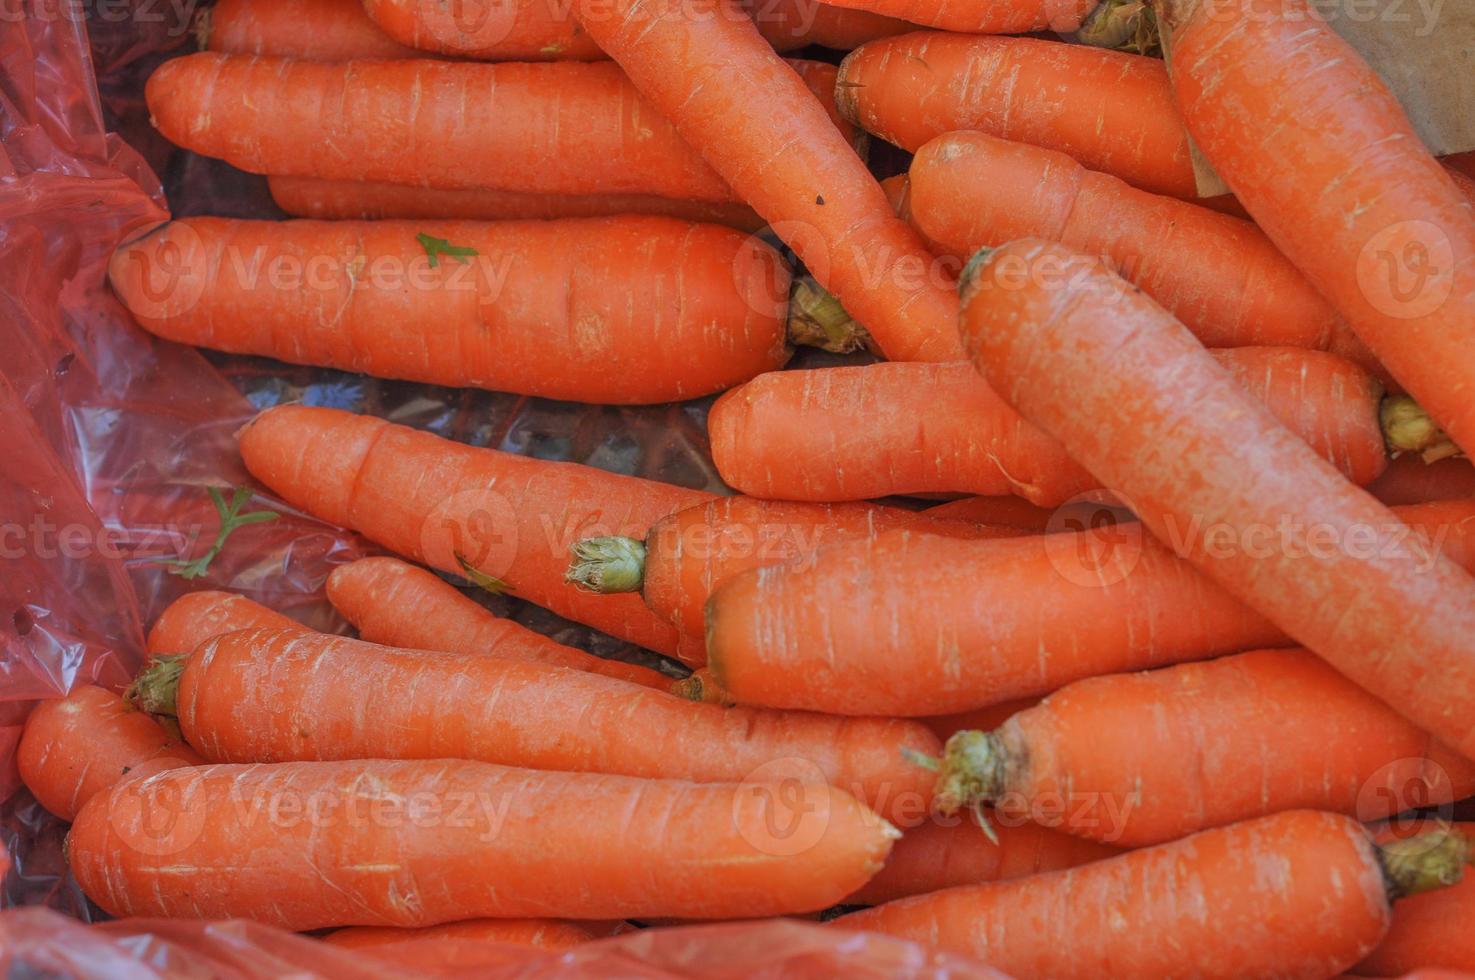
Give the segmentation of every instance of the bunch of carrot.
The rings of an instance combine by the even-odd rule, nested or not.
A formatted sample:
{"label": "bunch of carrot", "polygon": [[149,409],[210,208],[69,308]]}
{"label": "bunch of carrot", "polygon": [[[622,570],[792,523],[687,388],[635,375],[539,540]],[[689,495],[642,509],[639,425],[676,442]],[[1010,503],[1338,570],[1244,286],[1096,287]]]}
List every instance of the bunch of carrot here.
{"label": "bunch of carrot", "polygon": [[[173,142],[264,176],[289,222],[186,217],[126,243],[111,260],[111,285],[145,328],[168,341],[422,382],[616,406],[717,397],[706,416],[713,466],[733,496],[453,442],[372,416],[298,404],[266,409],[238,434],[246,470],[285,503],[361,535],[390,554],[337,567],[324,591],[352,638],[320,632],[231,591],[194,591],[164,610],[147,637],[150,660],[124,695],[86,686],[31,713],[17,753],[22,778],[42,805],[72,824],[67,856],[84,892],[111,915],[257,919],[380,956],[405,941],[569,947],[611,932],[600,920],[752,919],[848,908],[830,927],[910,937],[1024,977],[1319,977],[1475,966],[1471,922],[1475,830],[1450,818],[1475,781],[1475,419],[1475,182],[1423,148],[1390,90],[1304,0],[783,1],[577,0],[571,5],[417,0],[223,0],[199,26],[204,51],[165,62],[147,86],[156,125]],[[490,612],[476,592],[507,593],[653,653],[638,664],[574,649]],[[1092,46],[1157,25],[1173,62]],[[874,138],[912,154],[903,172],[879,182],[866,160]],[[886,357],[783,370],[802,345]],[[1200,197],[1194,145],[1234,194]],[[807,57],[813,44],[847,52],[839,66]]]}

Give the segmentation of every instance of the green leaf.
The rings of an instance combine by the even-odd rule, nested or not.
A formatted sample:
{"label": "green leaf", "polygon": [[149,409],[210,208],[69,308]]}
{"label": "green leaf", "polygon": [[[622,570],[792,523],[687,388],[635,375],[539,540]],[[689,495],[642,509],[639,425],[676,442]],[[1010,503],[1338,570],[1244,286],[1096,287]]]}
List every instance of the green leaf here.
{"label": "green leaf", "polygon": [[241,514],[240,510],[251,498],[254,492],[248,487],[236,487],[229,502],[220,488],[212,486],[205,488],[220,518],[220,527],[210,548],[197,559],[153,559],[157,562],[169,566],[170,573],[191,581],[204,577],[208,573],[211,563],[223,550],[230,536],[240,527],[268,522],[278,519],[281,515],[272,511],[260,511]]}
{"label": "green leaf", "polygon": [[512,590],[510,585],[477,569],[462,554],[456,553],[455,557],[465,577],[476,586],[494,595],[506,595]]}
{"label": "green leaf", "polygon": [[463,264],[468,261],[468,257],[475,256],[479,254],[475,248],[464,246],[455,246],[445,239],[435,237],[422,232],[416,236],[418,242],[425,251],[429,259],[430,268],[437,268],[443,255],[455,259]]}

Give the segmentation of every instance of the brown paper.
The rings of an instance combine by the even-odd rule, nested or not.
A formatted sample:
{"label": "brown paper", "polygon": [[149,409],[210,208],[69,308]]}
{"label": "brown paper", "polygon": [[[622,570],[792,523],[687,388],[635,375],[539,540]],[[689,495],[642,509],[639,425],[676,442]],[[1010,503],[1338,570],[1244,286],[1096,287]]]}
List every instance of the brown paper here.
{"label": "brown paper", "polygon": [[[1475,150],[1475,3],[1470,0],[1311,0],[1311,6],[1370,63],[1402,103],[1415,130],[1436,156]],[[1230,193],[1227,186],[1194,146],[1192,153],[1200,196],[1209,197]],[[1198,0],[1176,0],[1183,17],[1197,6]],[[1171,59],[1171,31],[1163,30],[1164,57]]]}

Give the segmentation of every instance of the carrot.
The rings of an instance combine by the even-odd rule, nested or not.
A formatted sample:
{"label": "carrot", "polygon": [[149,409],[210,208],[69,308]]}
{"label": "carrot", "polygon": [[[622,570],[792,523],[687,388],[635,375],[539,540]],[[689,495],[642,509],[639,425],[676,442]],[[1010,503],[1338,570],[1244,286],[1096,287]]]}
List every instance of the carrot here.
{"label": "carrot", "polygon": [[[1475,764],[1444,747],[1306,650],[1265,650],[1143,673],[1095,677],[1070,684],[1033,708],[1017,713],[992,732],[966,731],[950,737],[937,793],[943,810],[987,802],[1047,827],[1127,847],[1162,843],[1208,828],[1289,809],[1314,808],[1374,821],[1418,806],[1447,804],[1475,793]],[[1152,718],[1151,725],[1116,725],[1123,717]]]}
{"label": "carrot", "polygon": [[661,690],[671,690],[672,679],[650,668],[599,657],[559,643],[509,619],[498,617],[429,571],[391,558],[367,558],[336,568],[327,581],[327,594],[334,607],[354,626],[363,640],[379,645],[462,654],[479,654],[586,671]]}
{"label": "carrot", "polygon": [[721,202],[736,200],[728,187],[633,88],[616,66],[608,63],[482,64],[422,60],[328,63],[201,53],[165,61],[150,77],[145,94],[157,129],[174,143],[255,173],[373,181],[455,189],[495,188],[547,194],[643,194]]}
{"label": "carrot", "polygon": [[974,0],[844,0],[828,0],[837,5],[871,12],[949,31],[985,34],[1014,34],[1046,30],[1068,33],[1078,30],[1100,0],[1004,0],[1000,2],[978,2]]}
{"label": "carrot", "polygon": [[975,730],[992,731],[1019,712],[1035,706],[1041,701],[1039,697],[1027,697],[954,713],[923,718],[919,719],[930,728],[937,737],[944,742],[960,731]]}
{"label": "carrot", "polygon": [[196,31],[201,49],[223,53],[271,56],[322,61],[343,61],[361,59],[398,59],[424,57],[425,53],[392,40],[369,18],[359,0],[222,0],[201,12]]}
{"label": "carrot", "polygon": [[[837,501],[922,493],[1016,494],[1042,507],[1056,507],[1082,494],[1100,490],[1101,482],[1068,456],[1065,448],[1022,417],[970,371],[965,361],[943,365],[887,364],[765,374],[727,393],[711,409],[708,426],[714,463],[728,485],[753,496],[796,500]],[[1381,388],[1369,374],[1335,355],[1310,350],[1241,348],[1215,352],[1215,358],[1259,399],[1359,484],[1372,481],[1385,467],[1388,455],[1380,425]]]}
{"label": "carrot", "polygon": [[430,940],[452,940],[501,943],[547,949],[566,949],[596,939],[595,935],[577,924],[551,919],[477,919],[417,928],[402,928],[365,926],[340,929],[323,937],[323,941],[333,945],[372,953],[383,946],[409,941]]}
{"label": "carrot", "polygon": [[[1411,839],[1402,847],[1375,845],[1363,827],[1347,817],[1310,811],[1292,811],[1202,833],[1186,839],[1062,871],[1010,882],[960,887],[896,902],[839,918],[835,927],[896,935],[972,956],[1012,976],[1151,978],[1168,976],[1321,978],[1336,975],[1369,953],[1387,933],[1395,899],[1449,883],[1470,859],[1471,843],[1453,834]],[[1065,909],[1083,910],[1080,915],[1061,914]]]}
{"label": "carrot", "polygon": [[1267,6],[1254,0],[1230,0],[1191,12],[1166,3],[1163,25],[1173,38],[1172,80],[1176,97],[1195,143],[1275,244],[1331,303],[1395,378],[1463,449],[1475,450],[1475,207],[1417,137],[1397,99],[1354,49],[1302,0],[1280,0]]}
{"label": "carrot", "polygon": [[721,498],[672,514],[653,525],[643,540],[626,537],[597,537],[575,542],[567,579],[582,588],[604,595],[638,591],[649,607],[688,636],[701,637],[704,632],[703,609],[713,590],[733,576],[752,568],[777,565],[795,567],[810,561],[817,550],[837,542],[865,539],[893,527],[917,527],[934,533],[969,538],[1013,537],[1013,529],[982,527],[971,523],[939,521],[923,514],[869,504],[806,504],[735,496]]}
{"label": "carrot", "polygon": [[928,508],[925,514],[937,520],[962,520],[985,525],[1009,527],[1028,532],[1078,531],[1107,526],[1131,519],[1129,512],[1103,502],[1079,501],[1057,508],[1042,508],[1016,496],[978,496],[964,498]]}
{"label": "carrot", "polygon": [[[965,278],[962,334],[982,373],[1021,414],[1055,436],[1070,454],[1126,499],[1147,527],[1226,589],[1420,726],[1467,756],[1475,753],[1475,730],[1462,720],[1475,714],[1475,579],[1451,562],[1411,543],[1396,516],[1322,460],[1245,391],[1171,316],[1093,260],[1053,244],[1027,240],[994,251]],[[1270,536],[1281,528],[1282,544],[1249,548],[1246,536]],[[1001,268],[1010,270],[1008,289],[990,287]]]}
{"label": "carrot", "polygon": [[197,765],[202,761],[194,752],[148,716],[137,711],[118,694],[85,684],[74,688],[65,698],[42,701],[27,717],[15,755],[22,781],[41,805],[57,817],[70,822],[87,801],[124,779],[168,768]]}
{"label": "carrot", "polygon": [[[1288,636],[1134,524],[1002,541],[953,540],[903,529],[826,549],[804,569],[763,569],[735,577],[714,593],[707,610],[709,668],[718,687],[740,703],[860,715],[929,716],[960,712],[1049,693],[1083,678],[1152,668],[1258,648],[1295,645]],[[1405,521],[1421,549],[1433,550],[1475,570],[1475,501],[1400,508],[1390,522]],[[1274,549],[1284,531],[1271,524],[1269,533],[1247,537],[1245,547],[1257,554]]]}
{"label": "carrot", "polygon": [[598,918],[643,915],[710,917],[781,914],[823,908],[857,888],[883,863],[896,832],[843,792],[817,783],[707,785],[584,774],[542,773],[457,760],[380,761],[196,767],[132,781],[94,799],[79,815],[69,837],[70,866],[84,892],[111,914],[213,919],[246,918],[293,930],[352,925],[418,927],[474,917]]}
{"label": "carrot", "polygon": [[841,51],[849,51],[867,42],[916,30],[915,25],[904,20],[829,0],[822,2],[811,0],[752,0],[747,5],[760,32],[779,51],[815,45]]}
{"label": "carrot", "polygon": [[1401,455],[1391,461],[1384,473],[1368,487],[1369,492],[1389,506],[1448,500],[1467,500],[1475,498],[1475,467],[1466,459],[1447,458],[1431,464],[1411,453]]}
{"label": "carrot", "polygon": [[[825,106],[773,52],[732,0],[718,0],[698,11],[677,0],[614,0],[609,5],[588,0],[580,17],[592,36],[617,60],[643,94],[798,254],[815,278],[868,330],[883,352],[892,359],[956,359],[959,349],[953,328],[956,300],[915,233],[891,209],[884,193],[853,149],[827,120]],[[763,111],[751,112],[744,99],[763,92]]]}
{"label": "carrot", "polygon": [[[551,222],[281,222],[188,217],[119,248],[109,265],[112,286],[145,328],[167,340],[392,378],[606,404],[648,404],[689,399],[721,390],[783,365],[789,356],[785,327],[790,276],[784,260],[765,243],[732,229],[652,217],[628,216]],[[175,287],[160,294],[162,269]]]}
{"label": "carrot", "polygon": [[913,225],[939,252],[965,259],[981,248],[1025,237],[1045,238],[1110,260],[1122,275],[1179,318],[1205,344],[1212,347],[1273,346],[1302,347],[1337,352],[1376,372],[1378,364],[1326,302],[1253,224],[1173,198],[1136,190],[1117,178],[1088,170],[1063,153],[998,139],[976,131],[941,135],[918,150],[909,173],[908,214]]}
{"label": "carrot", "polygon": [[658,618],[636,596],[600,597],[579,592],[563,582],[568,550],[574,541],[597,533],[643,536],[654,522],[672,512],[712,499],[707,493],[601,471],[592,467],[534,459],[459,444],[378,419],[332,409],[284,405],[260,414],[240,436],[241,453],[249,470],[285,500],[333,524],[356,530],[389,550],[440,571],[481,577],[563,616],[664,654],[676,650],[678,631]]}
{"label": "carrot", "polygon": [[503,658],[397,649],[323,634],[265,630],[233,633],[213,640],[186,657],[155,661],[135,684],[137,704],[153,713],[176,716],[186,740],[210,762],[276,762],[371,758],[422,759],[455,758],[565,772],[597,772],[648,778],[727,782],[784,778],[827,782],[848,789],[889,818],[913,823],[928,813],[931,779],[903,754],[940,750],[939,741],[920,723],[883,719],[849,719],[702,704],[592,673]]}
{"label": "carrot", "polygon": [[[1434,967],[1475,972],[1475,934],[1468,928],[1475,917],[1475,879],[1466,879],[1450,888],[1411,897],[1395,907],[1391,929],[1377,949],[1353,969],[1358,976],[1395,977]],[[1418,820],[1410,826],[1402,822],[1395,828],[1385,828],[1376,835],[1380,841],[1396,840],[1440,826],[1435,820]],[[1475,824],[1466,823],[1453,826],[1468,839],[1475,839]]]}
{"label": "carrot", "polygon": [[150,655],[187,653],[209,640],[226,633],[249,629],[303,629],[300,624],[288,617],[242,596],[218,591],[203,591],[184,595],[169,605],[155,622],[147,637],[146,649]]}
{"label": "carrot", "polygon": [[1002,823],[989,817],[993,824],[987,833],[968,815],[949,822],[929,821],[908,831],[896,842],[885,866],[866,885],[846,899],[844,904],[875,905],[957,886],[1009,880],[1074,867],[1118,854],[1116,848],[1049,830],[1030,823]]}
{"label": "carrot", "polygon": [[268,177],[269,189],[277,206],[290,215],[301,218],[367,220],[392,219],[423,219],[501,221],[605,217],[623,214],[659,215],[685,221],[726,225],[749,233],[758,231],[767,224],[748,207],[734,203],[679,200],[648,195],[553,195],[491,189],[451,190],[380,183],[300,177]]}

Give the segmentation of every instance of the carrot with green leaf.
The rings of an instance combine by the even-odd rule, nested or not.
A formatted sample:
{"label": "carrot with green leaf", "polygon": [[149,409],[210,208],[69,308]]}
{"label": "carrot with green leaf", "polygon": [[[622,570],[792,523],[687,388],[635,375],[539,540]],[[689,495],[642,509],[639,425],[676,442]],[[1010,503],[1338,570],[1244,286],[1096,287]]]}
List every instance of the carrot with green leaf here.
{"label": "carrot with green leaf", "polygon": [[198,558],[157,559],[168,567],[169,572],[188,581],[199,579],[208,574],[211,564],[221,554],[232,535],[240,528],[277,520],[281,515],[274,511],[240,512],[255,494],[249,487],[236,487],[228,501],[222,489],[209,485],[206,490],[214,507],[218,521],[216,535],[209,547]]}

